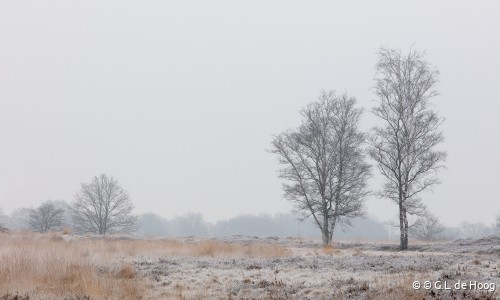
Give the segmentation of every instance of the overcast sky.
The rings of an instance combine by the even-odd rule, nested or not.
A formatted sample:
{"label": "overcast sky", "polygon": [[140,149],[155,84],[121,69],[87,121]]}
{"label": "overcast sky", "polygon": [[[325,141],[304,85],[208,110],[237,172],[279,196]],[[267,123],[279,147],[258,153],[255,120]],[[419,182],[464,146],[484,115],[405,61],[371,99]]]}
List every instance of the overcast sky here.
{"label": "overcast sky", "polygon": [[[283,199],[276,158],[267,152],[273,135],[300,123],[299,109],[317,98],[322,88],[352,94],[366,110],[362,127],[367,129],[376,124],[370,110],[374,105],[373,80],[378,47],[427,50],[427,59],[440,69],[439,97],[434,98],[435,107],[446,120],[443,129],[446,140],[442,147],[448,151],[447,169],[441,172],[442,184],[422,196],[426,204],[445,224],[455,225],[461,221],[492,223],[500,207],[499,187],[500,153],[500,18],[498,1],[205,1],[0,1],[0,206],[7,214],[22,206],[36,206],[47,199],[71,201],[82,183],[101,173],[114,176],[130,194],[139,213],[151,211],[168,218],[190,211],[202,213],[207,220],[218,220],[245,213],[251,214],[289,212],[292,206]],[[397,206],[386,200],[371,198],[367,202],[368,214],[386,221],[397,214]],[[376,178],[371,185],[373,190],[379,189]]]}

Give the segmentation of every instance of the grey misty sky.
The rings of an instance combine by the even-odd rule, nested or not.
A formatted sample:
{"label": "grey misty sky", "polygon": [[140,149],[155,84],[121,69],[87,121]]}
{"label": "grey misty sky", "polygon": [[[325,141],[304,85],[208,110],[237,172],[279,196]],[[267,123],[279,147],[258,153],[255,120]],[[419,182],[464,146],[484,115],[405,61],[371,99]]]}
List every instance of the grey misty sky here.
{"label": "grey misty sky", "polygon": [[[1,1],[0,7],[0,205],[7,214],[22,206],[36,206],[48,199],[72,200],[82,183],[103,172],[113,176],[129,191],[139,213],[151,211],[166,217],[198,211],[211,221],[246,213],[254,214],[288,212],[292,206],[283,199],[276,158],[267,152],[273,135],[300,123],[299,109],[317,98],[322,88],[352,94],[366,110],[362,128],[369,129],[376,121],[368,110],[374,106],[373,81],[378,48],[385,45],[393,48],[426,50],[428,60],[440,69],[439,97],[434,99],[435,106],[446,119],[443,129],[446,139],[442,147],[448,151],[447,169],[441,172],[442,184],[423,195],[424,201],[446,224],[454,225],[462,221],[492,223],[500,204],[497,188],[500,158],[498,85],[500,81],[500,33],[499,4],[495,1],[267,1]],[[383,221],[396,216],[397,207],[387,200],[371,198],[367,202],[367,213]],[[377,190],[381,180],[374,178],[371,189]]]}

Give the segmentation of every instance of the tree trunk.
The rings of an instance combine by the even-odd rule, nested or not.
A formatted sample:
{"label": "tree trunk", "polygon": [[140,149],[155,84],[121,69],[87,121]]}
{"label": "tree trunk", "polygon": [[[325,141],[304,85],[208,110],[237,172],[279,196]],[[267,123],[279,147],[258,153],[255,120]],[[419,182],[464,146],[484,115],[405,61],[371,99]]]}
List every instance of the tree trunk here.
{"label": "tree trunk", "polygon": [[403,209],[404,223],[404,238],[402,247],[403,249],[401,250],[408,250],[408,216],[406,213],[406,209]]}
{"label": "tree trunk", "polygon": [[403,251],[408,249],[408,223],[406,211],[402,206],[401,202],[400,204],[400,250]]}
{"label": "tree trunk", "polygon": [[332,223],[329,235],[329,239],[330,243],[327,245],[331,245],[331,244],[333,240],[333,235],[335,228],[336,223],[336,219],[335,216],[332,220]]}
{"label": "tree trunk", "polygon": [[399,204],[399,211],[400,231],[400,250],[407,250],[407,228],[406,223],[407,225],[406,214],[403,208],[402,202],[400,199]]}
{"label": "tree trunk", "polygon": [[331,237],[329,230],[328,218],[326,217],[324,217],[323,220],[322,237],[324,246],[325,245],[329,245],[331,244],[331,240],[330,235]]}

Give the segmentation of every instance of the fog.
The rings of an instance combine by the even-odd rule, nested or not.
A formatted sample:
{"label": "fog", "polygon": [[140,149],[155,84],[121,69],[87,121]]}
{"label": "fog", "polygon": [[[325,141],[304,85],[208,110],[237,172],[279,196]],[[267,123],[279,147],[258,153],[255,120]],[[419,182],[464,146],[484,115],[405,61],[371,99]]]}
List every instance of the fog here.
{"label": "fog", "polygon": [[[139,214],[137,230],[132,234],[137,237],[150,238],[184,238],[188,237],[217,238],[236,236],[289,238],[289,237],[320,240],[322,233],[311,219],[300,221],[295,213],[280,213],[272,215],[264,213],[257,215],[248,214],[236,216],[214,222],[207,221],[200,213],[189,212],[169,218],[164,218],[153,212]],[[388,222],[382,221],[372,216],[368,215],[363,217],[354,218],[349,226],[336,227],[333,238],[337,241],[398,241],[399,227],[396,222]],[[487,224],[480,222],[462,222],[457,226],[445,226],[433,237],[442,240],[475,239],[491,235],[498,232],[497,224]],[[15,231],[25,231],[30,230],[30,216],[32,209],[25,207],[15,209],[9,216],[0,209],[0,225]],[[65,201],[50,201],[63,210],[62,222],[60,226],[53,229],[70,232],[74,231],[74,224],[72,219],[70,206]]]}
{"label": "fog", "polygon": [[[296,223],[290,204],[283,197],[276,158],[267,152],[273,135],[300,124],[299,110],[318,97],[321,89],[333,89],[353,95],[364,109],[363,126],[366,131],[378,122],[369,111],[374,106],[373,79],[379,46],[427,51],[427,59],[440,70],[439,96],[433,100],[435,107],[446,120],[443,126],[445,141],[441,147],[448,152],[447,169],[439,173],[442,184],[422,195],[423,201],[446,227],[483,222],[488,229],[500,208],[500,203],[496,189],[500,159],[498,83],[500,79],[499,3],[495,2],[439,1],[402,2],[393,0],[361,3],[345,3],[326,1],[183,1],[179,2],[161,1],[136,2],[132,1],[4,1],[0,3],[0,206],[6,215],[12,215],[21,207],[36,207],[48,199],[61,199],[70,203],[82,184],[103,172],[115,177],[128,192],[143,223],[143,233],[162,236],[179,235],[229,235],[236,234],[289,236],[319,234],[309,223]],[[398,207],[391,202],[372,196],[365,202],[368,216],[380,223],[372,236],[382,237],[387,226],[396,216]],[[198,229],[176,229],[185,220],[199,220]],[[376,175],[369,183],[372,190],[379,190],[383,180]],[[364,238],[363,231],[354,226],[350,236]],[[358,226],[371,226],[358,220]]]}
{"label": "fog", "polygon": [[[316,225],[309,221],[302,222],[298,221],[296,214],[277,214],[272,216],[267,214],[255,215],[243,215],[234,217],[230,219],[218,221],[214,223],[205,221],[200,214],[190,213],[167,220],[160,217],[152,213],[148,213],[140,216],[140,229],[137,233],[142,236],[159,237],[184,237],[188,236],[207,237],[221,237],[238,235],[263,237],[267,236],[282,237],[290,237],[319,238],[321,235]],[[338,229],[335,233],[335,237],[340,239],[361,240],[388,240],[392,236],[388,228],[381,223],[369,218],[358,218],[353,221],[353,225],[347,230]]]}

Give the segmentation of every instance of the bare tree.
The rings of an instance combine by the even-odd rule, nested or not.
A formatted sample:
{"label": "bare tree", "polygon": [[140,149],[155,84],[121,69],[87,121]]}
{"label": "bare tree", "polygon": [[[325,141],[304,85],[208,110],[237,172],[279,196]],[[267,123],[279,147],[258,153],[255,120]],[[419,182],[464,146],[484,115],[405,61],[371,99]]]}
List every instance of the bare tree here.
{"label": "bare tree", "polygon": [[440,223],[438,218],[430,213],[426,213],[421,217],[409,229],[409,235],[421,240],[428,241],[432,241],[440,239],[445,229],[445,227]]}
{"label": "bare tree", "polygon": [[59,208],[50,201],[44,203],[35,209],[31,209],[29,220],[30,229],[43,233],[45,233],[51,230],[55,230],[59,228],[62,224],[62,220],[64,212],[63,209]]}
{"label": "bare tree", "polygon": [[374,128],[369,140],[371,147],[369,154],[375,160],[381,174],[385,177],[386,181],[380,196],[389,198],[397,204],[399,209],[400,243],[400,250],[406,250],[408,246],[408,215],[421,215],[425,213],[425,209],[418,194],[438,183],[437,172],[442,166],[447,154],[434,148],[443,141],[443,135],[439,130],[442,120],[430,106],[429,100],[438,94],[434,89],[439,72],[424,59],[424,55],[412,49],[407,56],[396,50],[381,48],[377,66],[376,85],[375,89],[378,100],[378,107],[374,108],[373,112],[384,124],[380,127]]}
{"label": "bare tree", "polygon": [[343,226],[350,225],[350,219],[363,214],[364,197],[368,195],[367,182],[371,175],[371,168],[365,161],[365,154],[362,148],[366,136],[358,130],[358,125],[363,110],[355,107],[356,102],[355,98],[345,95],[337,96],[334,91],[323,91],[318,101],[310,104],[301,111],[303,119],[302,123],[298,128],[286,131],[273,138],[271,153],[278,154],[279,162],[283,167],[278,174],[287,181],[283,186],[285,198],[294,204],[304,220],[311,216],[321,231],[324,244],[331,244],[333,233],[337,225]]}
{"label": "bare tree", "polygon": [[130,199],[128,194],[113,177],[103,174],[98,177],[97,176],[88,184],[82,183],[80,192],[76,194],[74,202],[72,204],[72,209],[74,225],[77,232],[90,232],[101,235],[105,235],[111,233],[127,233],[135,231],[137,224],[137,216],[131,214],[134,207]]}

